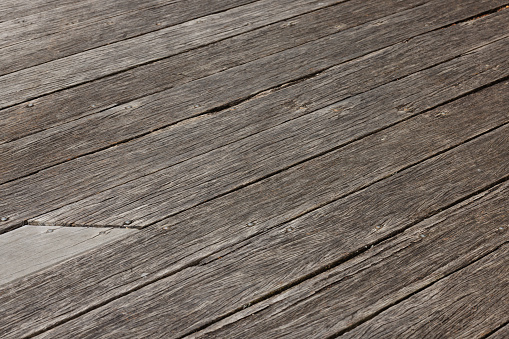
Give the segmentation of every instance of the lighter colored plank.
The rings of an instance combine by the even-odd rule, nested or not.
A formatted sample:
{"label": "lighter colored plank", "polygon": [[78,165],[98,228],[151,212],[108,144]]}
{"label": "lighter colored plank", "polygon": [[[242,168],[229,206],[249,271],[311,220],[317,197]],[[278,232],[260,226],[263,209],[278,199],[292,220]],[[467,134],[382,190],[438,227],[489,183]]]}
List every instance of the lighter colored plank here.
{"label": "lighter colored plank", "polygon": [[89,250],[108,243],[135,232],[133,229],[82,227],[75,228],[52,226],[24,226],[13,231],[0,235],[0,286],[22,277],[44,269]]}

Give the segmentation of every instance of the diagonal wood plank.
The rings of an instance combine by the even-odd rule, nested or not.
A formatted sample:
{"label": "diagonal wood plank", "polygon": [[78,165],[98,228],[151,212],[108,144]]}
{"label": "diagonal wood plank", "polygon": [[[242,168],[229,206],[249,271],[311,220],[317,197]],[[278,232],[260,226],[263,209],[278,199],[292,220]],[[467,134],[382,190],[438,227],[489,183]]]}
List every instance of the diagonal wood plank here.
{"label": "diagonal wood plank", "polygon": [[[109,152],[99,153],[92,159],[87,157],[73,161],[70,167],[60,166],[32,177],[7,185],[3,185],[2,194],[2,213],[11,217],[9,222],[3,224],[4,230],[50,208],[54,208],[90,195],[90,192],[107,188],[108,180],[115,185],[120,180],[133,180],[139,174],[154,172],[166,166],[164,155],[171,156],[166,145],[172,142],[164,136],[158,142],[158,134],[154,134],[154,142],[134,146],[133,150],[140,147],[144,149],[143,153],[123,148],[129,144],[119,146],[109,151],[117,151],[122,157],[116,157]],[[393,95],[390,87],[380,88],[381,92],[373,92],[359,99],[364,100],[371,95],[375,97],[386,97],[388,114],[394,117],[389,120],[391,124],[406,117],[405,111],[399,113],[399,106],[415,106],[416,113],[426,108],[451,99],[460,94],[507,74],[503,59],[492,58],[492,55],[504,56],[500,46],[508,46],[502,42],[496,47],[482,51],[483,54],[472,54],[451,62],[423,72],[400,82],[398,89],[402,95],[400,101],[391,102]],[[296,97],[293,88],[286,88],[275,93],[271,101],[266,100],[262,97],[247,103],[240,112],[239,119],[228,125],[229,115],[233,112],[225,112],[224,118],[218,126],[231,125],[230,131],[223,129],[224,135],[231,135],[241,138],[253,133],[253,126],[262,129],[271,126],[260,124],[266,111],[278,112],[283,119],[274,122],[284,122],[285,117],[292,111],[298,116],[303,114],[299,108],[306,103],[313,109],[315,103],[323,105],[332,103],[342,98],[337,91],[337,84],[344,83],[344,96],[355,91],[362,91],[365,84],[355,82],[359,75],[355,72],[349,76],[348,70],[353,66],[349,64],[330,73],[325,73],[320,77],[311,80],[315,85],[307,86],[303,83],[304,94],[300,94],[290,110],[287,108],[288,96]],[[211,137],[209,132],[202,134],[204,139],[196,138],[196,134],[184,129],[182,134],[176,136],[182,146],[191,141],[189,151],[201,153],[211,146],[216,147],[218,138]],[[389,69],[398,69],[397,65],[391,66],[392,60],[398,60],[399,53],[390,52],[379,59],[374,60],[373,65],[387,64]],[[411,93],[427,92],[426,87],[433,95],[420,104]],[[272,101],[274,105],[258,109],[261,118],[248,119],[256,106]],[[40,192],[43,197],[50,191],[53,199],[33,199],[33,195],[27,195],[25,191]],[[47,182],[46,177],[51,177],[53,172],[59,175],[58,182]],[[352,139],[352,135],[334,141],[335,146]],[[246,128],[238,129],[236,124],[247,121]],[[330,122],[328,110],[324,110],[327,126]],[[477,65],[478,58],[486,59],[484,65]],[[305,88],[317,87],[307,95]],[[417,88],[416,92],[406,92],[411,87]],[[168,161],[177,162],[183,159],[177,157]],[[365,76],[372,74],[373,70],[368,68]],[[365,115],[369,116],[370,109],[368,104]],[[182,149],[176,148],[176,154],[183,153]],[[99,174],[103,178],[99,183],[96,178]],[[331,86],[319,86],[322,81]],[[178,211],[175,206],[170,213]],[[338,125],[342,124],[341,120],[337,120]],[[201,143],[192,142],[193,138]],[[383,69],[378,75],[384,75]],[[350,114],[355,114],[356,110],[352,110]],[[401,75],[393,72],[392,76]],[[436,82],[437,75],[441,81]],[[73,191],[72,197],[67,193]],[[158,164],[158,159],[164,160]],[[463,85],[456,86],[457,82]],[[101,172],[97,169],[99,164]],[[376,122],[376,128],[380,127]]]}
{"label": "diagonal wood plank", "polygon": [[[349,330],[417,292],[427,293],[425,288],[488,254],[509,240],[509,235],[506,229],[509,219],[506,209],[509,199],[509,184],[505,183],[467,201],[413,226],[404,232],[384,242],[371,246],[362,254],[272,297],[189,336],[189,338],[236,338],[277,337],[330,338]],[[225,275],[234,271],[235,263],[228,267],[224,264],[216,264],[214,276],[230,285],[242,284],[236,277],[229,278]],[[237,270],[244,272],[254,272],[261,262],[250,260],[248,264]],[[265,252],[259,256],[271,257],[276,250],[267,242],[258,250]]]}
{"label": "diagonal wood plank", "polygon": [[[10,141],[83,116],[94,113],[109,107],[192,81],[257,59],[331,34],[396,12],[420,4],[415,0],[402,2],[395,0],[384,0],[376,3],[359,0],[351,0],[305,14],[260,28],[171,57],[76,87],[54,93],[32,101],[34,109],[29,109],[25,103],[3,110],[0,126],[4,132],[0,137],[0,142]],[[355,11],[357,15],[349,15]]]}
{"label": "diagonal wood plank", "polygon": [[0,22],[2,22],[17,18],[22,18],[36,12],[40,13],[75,3],[75,0],[20,0],[3,0],[0,4]]}
{"label": "diagonal wood plank", "polygon": [[[332,149],[414,115],[436,104],[421,91],[435,91],[421,77],[417,76],[397,84],[392,83],[374,93],[369,92],[300,117],[295,118],[274,127],[180,163],[107,190],[103,181],[103,192],[30,220],[38,223],[89,224],[122,225],[123,220],[133,220],[133,225],[146,226],[165,218],[185,208],[191,207],[199,200],[204,201],[241,186]],[[194,147],[193,139],[203,143],[211,127],[226,135],[226,126],[232,126],[232,131],[239,126],[235,124],[242,121],[242,115],[233,121],[228,114],[220,121],[217,115],[209,119],[199,119],[193,124],[200,134],[191,133],[189,128],[184,129],[182,134],[176,134],[175,130],[169,130],[168,138],[160,139],[160,145],[173,144],[174,140],[180,140],[183,149]],[[492,127],[507,121],[508,116],[502,104],[497,108],[490,104],[494,112],[482,109],[478,104],[474,104],[477,110],[485,111],[487,122],[494,118]],[[142,149],[151,149],[151,144],[133,144],[127,153],[123,147],[117,150],[121,154],[136,152],[136,146]],[[385,110],[386,114],[379,117],[373,115],[374,105]],[[261,118],[268,111],[275,112],[264,105],[257,109]],[[406,102],[394,102],[394,92],[400,91],[401,98],[406,98]],[[419,100],[430,100],[414,102],[409,95],[413,93],[419,95]],[[280,108],[282,117],[289,118],[283,114],[288,108],[283,104]],[[253,118],[253,109],[244,111]],[[478,55],[470,55],[471,60],[478,60]],[[178,145],[174,150],[176,155],[180,155]],[[439,100],[448,101],[450,97],[444,98],[439,96]],[[387,107],[382,105],[382,98],[386,100]],[[452,77],[449,81],[456,83],[457,78]],[[499,100],[489,94],[490,100]],[[153,157],[161,159],[156,151]],[[436,80],[431,74],[437,74],[432,71],[429,78]],[[444,65],[442,70],[453,68]],[[268,107],[278,102],[270,101]],[[463,72],[462,67],[454,71]],[[507,46],[507,40],[500,43]],[[288,96],[279,96],[285,100]],[[153,160],[150,166],[156,166]],[[482,105],[487,104],[481,99]]]}
{"label": "diagonal wood plank", "polygon": [[0,273],[0,286],[46,268],[94,248],[111,242],[136,231],[131,229],[84,227],[73,228],[65,227],[48,227],[25,226],[0,236]]}
{"label": "diagonal wood plank", "polygon": [[[0,23],[0,49],[51,35],[61,33],[64,28],[68,31],[80,24],[90,22],[94,22],[124,14],[127,12],[134,11],[157,5],[163,5],[175,0],[149,0],[143,4],[137,3],[131,0],[111,1],[80,0],[81,1],[42,12],[35,12],[29,13],[22,19],[14,18]],[[31,46],[32,50],[37,43]]]}
{"label": "diagonal wood plank", "polygon": [[[204,324],[280,287],[281,279],[287,283],[313,272],[318,263],[323,266],[349,256],[368,244],[379,241],[500,180],[507,177],[508,126],[505,126],[443,154],[392,176],[356,193],[326,205],[315,200],[310,210],[320,208],[312,213],[294,211],[294,218],[303,215],[286,225],[277,216],[270,216],[271,209],[279,204],[271,202],[260,209],[270,196],[280,193],[285,198],[278,203],[290,202],[302,194],[303,189],[312,190],[328,187],[309,180],[309,173],[329,173],[318,177],[324,180],[334,173],[330,168],[341,169],[341,161],[318,159],[302,166],[314,164],[306,170],[302,167],[252,186],[211,202],[169,223],[155,226],[94,253],[97,261],[92,264],[81,258],[72,259],[67,268],[59,267],[31,278],[46,282],[45,298],[54,299],[58,293],[57,300],[41,312],[38,303],[46,304],[30,279],[14,290],[8,287],[0,291],[4,314],[13,315],[0,320],[0,327],[12,336],[54,326],[65,319],[87,311],[132,291],[128,299],[152,290],[164,289],[164,295],[169,298],[168,282],[177,289],[182,287],[180,280],[201,271],[201,265],[233,251],[245,251],[255,235],[264,233],[261,238],[273,238],[284,243],[290,239],[296,252],[303,241],[319,242],[309,264],[297,259],[289,252],[267,263],[279,267],[270,271],[287,278],[278,277],[268,284],[261,274],[248,290],[242,285],[244,300],[240,299],[203,316],[204,309],[198,304],[201,321],[195,322],[190,318],[166,326],[180,326],[179,333],[185,333]],[[421,133],[428,135],[441,125],[440,114],[431,114],[427,118],[436,123]],[[361,140],[385,149],[383,133],[373,134],[372,140]],[[351,149],[353,157],[337,152],[337,159],[356,159],[364,153]],[[375,159],[390,161],[383,151],[372,149]],[[418,129],[398,128],[393,130],[414,134],[416,140],[428,140],[415,135]],[[407,138],[394,137],[402,145],[411,146]],[[397,166],[384,175],[379,180],[398,171]],[[346,168],[336,174],[345,181]],[[66,272],[75,272],[73,265],[81,269],[70,277]],[[31,299],[31,295],[38,297],[27,305],[22,301]],[[87,293],[87,298],[80,297],[78,290]],[[108,306],[90,314],[96,314],[112,307]],[[354,168],[370,168],[353,163]],[[144,279],[140,279],[140,273],[149,273]],[[29,323],[21,323],[19,319],[30,319]],[[408,148],[396,147],[397,153]],[[402,154],[403,158],[412,162],[408,155]],[[367,155],[366,164],[374,160]],[[338,241],[343,244],[338,254]],[[72,289],[63,288],[61,281]],[[325,171],[319,166],[326,166],[330,169]],[[113,303],[123,303],[123,298]],[[451,119],[453,125],[457,119]],[[314,232],[318,228],[323,232]]]}
{"label": "diagonal wood plank", "polygon": [[[315,0],[284,0],[268,3],[268,0],[261,0],[215,14],[209,15],[142,35],[79,53],[63,58],[7,74],[0,77],[0,107],[4,108],[18,103],[115,73],[143,64],[151,62],[217,41],[299,14],[337,2],[337,0],[324,0],[319,2]],[[0,54],[0,65],[13,57],[11,55]]]}
{"label": "diagonal wood plank", "polygon": [[494,253],[441,281],[429,288],[416,294],[407,300],[393,307],[341,337],[348,338],[393,338],[397,336],[411,338],[442,338],[446,337],[463,338],[482,338],[485,333],[509,321],[509,316],[501,310],[509,310],[509,302],[507,298],[507,292],[509,288],[509,269],[507,263],[509,259],[509,246],[505,245]]}
{"label": "diagonal wood plank", "polygon": [[71,6],[59,7],[53,10],[26,16],[21,20],[17,19],[0,24],[0,29],[4,32],[2,42],[0,46],[3,57],[1,57],[0,75],[3,75],[48,62],[119,41],[156,31],[191,20],[251,3],[256,0],[209,0],[205,2],[197,0],[148,0],[142,2],[133,0],[111,1],[103,1],[90,0],[77,2]]}
{"label": "diagonal wood plank", "polygon": [[[407,36],[423,29],[428,30],[428,20],[435,16],[436,6],[413,8],[412,13],[416,20],[409,20],[410,12],[402,12],[386,20],[383,32],[381,25],[371,24],[342,32],[275,54],[181,86],[130,102],[43,132],[0,146],[4,160],[0,162],[6,175],[4,181],[13,180],[77,156],[99,150],[195,116],[232,104],[267,89],[309,74],[313,70],[326,68],[384,46],[402,38],[401,32]],[[427,52],[440,60],[455,56],[506,36],[505,30],[494,30],[508,24],[509,10],[478,20],[477,24],[451,27],[449,38],[458,40],[439,40],[438,36],[447,34],[439,31],[418,38],[407,46],[398,45],[387,51],[401,64],[421,53],[423,48],[437,49]],[[372,65],[378,68],[370,76],[381,75],[394,80],[393,69],[385,65]],[[423,67],[432,65],[432,58],[415,62]],[[349,63],[342,68],[352,77],[355,69]],[[374,83],[380,83],[385,79],[380,76]],[[377,56],[369,65],[379,61],[381,57]],[[355,65],[361,67],[363,59],[359,59]],[[404,67],[412,68],[417,65],[407,63]],[[402,68],[399,72],[408,74],[409,70]],[[227,88],[217,84],[227,81]],[[367,49],[359,48],[359,43],[365,45]],[[259,69],[266,69],[261,77]],[[45,143],[38,143],[38,139],[45,139]],[[442,55],[437,55],[438,50],[442,50]],[[406,58],[400,57],[406,52]],[[421,26],[416,24],[418,18]],[[337,45],[333,50],[331,44]]]}
{"label": "diagonal wood plank", "polygon": [[502,327],[492,334],[487,337],[490,339],[501,339],[508,338],[509,336],[509,324],[504,324],[506,325]]}
{"label": "diagonal wood plank", "polygon": [[[500,150],[509,144],[508,128],[503,128],[480,139],[418,165],[353,196],[340,200],[286,224],[267,231],[260,236],[211,257],[170,277],[155,282],[60,326],[48,336],[59,336],[78,332],[81,336],[129,337],[129,333],[146,336],[160,336],[165,334],[173,338],[188,334],[217,319],[248,306],[253,301],[271,295],[286,285],[291,285],[339,260],[346,260],[365,246],[385,238],[423,219],[436,208],[441,209],[448,205],[454,186],[465,194],[470,183],[460,183],[452,178],[466,175],[458,168],[471,166],[470,162],[484,162],[489,161],[499,175],[509,175],[506,169],[509,153]],[[224,274],[218,276],[215,264],[207,265],[207,261],[217,262]],[[499,154],[485,154],[500,146]],[[436,192],[439,185],[442,192]],[[501,167],[497,162],[504,162]]]}

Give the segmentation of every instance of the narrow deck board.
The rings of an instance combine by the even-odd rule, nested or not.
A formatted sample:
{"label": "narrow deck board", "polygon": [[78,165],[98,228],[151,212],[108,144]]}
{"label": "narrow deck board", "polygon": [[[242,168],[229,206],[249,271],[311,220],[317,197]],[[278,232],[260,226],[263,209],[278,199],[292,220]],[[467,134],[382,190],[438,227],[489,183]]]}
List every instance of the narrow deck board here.
{"label": "narrow deck board", "polygon": [[487,337],[490,339],[504,339],[509,337],[509,324],[504,324],[506,325],[499,329],[492,334]]}
{"label": "narrow deck board", "polygon": [[80,227],[76,228],[62,227],[48,227],[25,226],[0,236],[0,286],[46,268],[94,248],[111,242],[134,232],[132,229],[106,228],[90,228]]}
{"label": "narrow deck board", "polygon": [[[0,109],[9,106],[47,94],[115,73],[143,64],[174,55],[260,27],[305,12],[336,2],[332,0],[325,0],[318,2],[314,0],[282,0],[268,4],[268,0],[261,0],[226,11],[206,16],[132,38],[89,50],[66,57],[4,75],[0,77]],[[4,63],[3,58],[11,58],[10,55],[0,54],[0,63]]]}
{"label": "narrow deck board", "polygon": [[[338,260],[348,257],[363,247],[404,229],[464,198],[508,177],[508,127],[505,126],[403,171],[354,194],[330,203],[323,207],[315,205],[313,211],[283,225],[277,217],[262,218],[271,210],[272,202],[264,211],[253,205],[254,198],[264,203],[270,192],[286,191],[289,184],[313,189],[315,183],[309,181],[309,173],[335,173],[316,168],[285,175],[285,179],[275,178],[247,192],[240,190],[238,194],[224,197],[222,207],[216,201],[188,214],[167,229],[159,225],[113,244],[94,253],[96,260],[93,264],[86,262],[86,258],[77,258],[66,265],[33,277],[37,281],[45,281],[46,298],[52,298],[55,292],[60,294],[59,301],[46,307],[43,314],[38,311],[38,303],[47,304],[30,280],[17,288],[24,294],[18,294],[7,287],[0,299],[5,308],[5,313],[29,318],[31,322],[21,324],[17,318],[4,317],[0,322],[0,328],[6,328],[11,336],[45,327],[124,294],[150,284],[87,314],[90,328],[102,321],[101,327],[117,316],[116,307],[131,312],[146,311],[139,319],[155,321],[169,312],[173,316],[180,314],[178,321],[167,323],[156,329],[162,331],[174,330],[183,334],[249,303]],[[239,264],[258,263],[269,275],[249,275],[249,285],[240,284],[235,287],[240,296],[236,299],[230,298],[226,304],[220,296],[221,288],[214,291],[218,293],[213,299],[204,279],[205,275],[213,285],[215,269],[209,270],[208,261],[214,266],[217,258],[232,252]],[[252,251],[266,241],[276,242],[269,247],[278,253],[274,256],[264,256],[252,261],[248,259],[262,252]],[[196,310],[191,313],[187,294],[182,294],[182,288],[196,296]],[[146,310],[133,300],[150,304],[157,316]],[[289,201],[300,195],[300,190],[290,190],[286,196]],[[64,289],[57,276],[66,276]],[[225,284],[221,287],[233,293],[234,287]],[[65,272],[75,272],[74,265],[81,269],[69,277]],[[206,299],[201,299],[199,293],[208,293]],[[383,142],[379,134],[377,140],[383,149]],[[148,273],[144,280],[139,278],[142,272]],[[79,290],[87,294],[87,298],[80,297]],[[204,308],[204,300],[212,304]],[[66,316],[54,316],[56,311]],[[193,282],[197,288],[188,289]],[[9,326],[14,322],[18,324],[16,328]],[[308,259],[302,261],[304,251]],[[178,308],[169,310],[165,305]],[[379,158],[380,151],[373,150]],[[131,311],[131,306],[139,310]]]}
{"label": "narrow deck board", "polygon": [[[4,132],[0,137],[0,142],[11,141],[78,118],[84,115],[96,113],[118,103],[126,102],[190,82],[292,47],[353,27],[415,5],[417,1],[409,1],[385,0],[377,4],[360,0],[352,0],[304,14],[260,28],[168,58],[69,89],[44,96],[31,102],[36,109],[28,109],[24,103],[1,111],[2,119],[0,126]],[[356,10],[357,16],[349,15]]]}
{"label": "narrow deck board", "polygon": [[19,19],[37,12],[40,13],[75,3],[75,0],[35,0],[29,1],[9,0],[5,0],[0,3],[0,22],[2,22],[14,19]]}
{"label": "narrow deck board", "polygon": [[[186,149],[176,149],[178,157],[161,157],[161,147],[166,148],[171,141],[157,133],[153,133],[154,145],[140,143],[134,146],[131,151],[125,149],[130,143],[88,157],[82,158],[6,185],[2,187],[3,200],[2,209],[11,218],[5,227],[9,227],[50,209],[54,209],[91,195],[99,191],[135,178],[167,167],[173,163],[185,160],[182,156],[191,157],[220,146],[221,143],[235,141],[226,137],[218,138],[198,125],[198,133],[205,133],[203,140],[190,133],[185,127],[177,145],[185,145],[184,141],[187,134],[202,144],[196,148],[196,141],[192,143],[193,147]],[[288,114],[292,113],[294,117],[335,102],[354,93],[362,92],[397,77],[404,76],[434,63],[439,63],[460,52],[452,49],[450,56],[442,49],[437,53],[431,53],[429,58],[422,58],[422,46],[419,39],[413,46],[411,42],[390,49],[374,58],[365,59],[333,69],[309,81],[275,92],[276,98],[273,105],[266,99],[274,97],[259,98],[257,102],[248,102],[252,108],[239,110],[242,115],[232,124],[227,124],[232,132],[227,134],[240,139],[244,137],[270,127],[267,123],[278,124],[289,118]],[[481,65],[463,79],[467,85],[455,86],[461,94],[508,74],[502,60],[494,58],[493,65],[485,68]],[[409,46],[405,51],[407,55],[412,51],[425,65],[418,63],[409,69],[404,67],[405,63],[400,60],[400,47]],[[266,105],[256,109],[259,113],[259,118],[245,120],[246,127],[241,129],[235,123],[240,122],[252,113],[254,107],[260,103]],[[27,195],[25,191],[36,192],[42,191],[40,196],[47,196],[44,192],[51,192],[51,199],[34,199],[34,195]],[[267,110],[278,114],[278,119],[265,119]],[[231,110],[223,114],[227,123],[229,115],[237,115],[237,111]],[[360,83],[355,81],[363,73],[368,81]],[[445,100],[453,99],[456,92],[452,88]],[[287,107],[288,97],[301,96]],[[337,86],[340,82],[344,84],[343,94],[337,92]],[[52,180],[53,173],[60,175],[58,181]],[[359,67],[361,73],[352,71],[354,66]],[[144,149],[142,154],[135,150],[140,146]],[[103,178],[99,183],[95,180],[100,174]],[[304,105],[310,106],[306,110],[299,109]],[[222,192],[211,191],[214,196]],[[170,137],[174,129],[168,129]],[[199,203],[203,199],[197,199],[194,204]],[[68,191],[74,191],[73,195],[69,196]],[[472,48],[468,44],[464,51]],[[400,113],[396,121],[403,118]],[[154,152],[152,158],[147,151]],[[366,67],[368,61],[372,67]],[[230,181],[230,185],[239,185]],[[221,129],[226,125],[220,123]]]}
{"label": "narrow deck board", "polygon": [[[6,46],[0,46],[2,54],[0,58],[0,76],[69,56],[106,45],[156,31],[218,12],[255,2],[257,0],[209,0],[205,2],[198,0],[152,0],[140,2],[135,0],[113,1],[104,1],[90,0],[88,4],[82,1],[71,6],[61,7],[51,11],[24,17],[22,22],[18,21],[0,23],[0,29],[8,31],[12,34],[2,43],[17,42]],[[4,56],[15,55],[19,58],[9,58]]]}
{"label": "narrow deck board", "polygon": [[400,304],[384,312],[340,338],[392,338],[396,336],[410,338],[442,338],[446,337],[463,338],[481,338],[492,330],[509,321],[509,315],[503,311],[509,309],[509,301],[506,293],[509,286],[509,245],[505,245],[497,251],[434,285],[428,289],[418,293]]}
{"label": "narrow deck board", "polygon": [[[509,186],[506,182],[502,187],[497,187],[453,208],[447,210],[410,228],[400,235],[369,248],[361,255],[254,306],[250,309],[236,313],[198,333],[192,334],[189,338],[252,338],[261,337],[278,338],[282,337],[315,338],[333,337],[358,325],[417,292],[428,293],[427,287],[487,255],[509,239],[507,229],[509,217],[505,212],[509,199]],[[379,317],[381,322],[387,321],[382,313]],[[371,338],[379,336],[370,332]],[[222,277],[226,272],[215,274]],[[422,334],[421,339],[430,337]],[[408,324],[398,324],[404,328]],[[449,338],[457,336],[444,335]],[[261,251],[267,251],[268,246]]]}

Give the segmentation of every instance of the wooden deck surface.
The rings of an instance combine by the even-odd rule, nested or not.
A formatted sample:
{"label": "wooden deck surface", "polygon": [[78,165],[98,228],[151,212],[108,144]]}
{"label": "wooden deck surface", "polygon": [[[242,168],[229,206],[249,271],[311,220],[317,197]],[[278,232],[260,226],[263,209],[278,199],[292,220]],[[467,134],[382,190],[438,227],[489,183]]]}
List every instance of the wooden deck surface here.
{"label": "wooden deck surface", "polygon": [[500,0],[71,0],[2,0],[0,8],[0,338],[509,338],[509,0]]}

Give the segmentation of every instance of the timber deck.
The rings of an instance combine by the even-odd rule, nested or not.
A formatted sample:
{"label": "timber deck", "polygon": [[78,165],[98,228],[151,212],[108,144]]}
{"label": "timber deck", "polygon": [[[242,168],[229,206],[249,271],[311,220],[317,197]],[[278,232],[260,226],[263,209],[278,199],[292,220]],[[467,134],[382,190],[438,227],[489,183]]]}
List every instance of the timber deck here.
{"label": "timber deck", "polygon": [[509,338],[509,0],[37,0],[1,0],[0,11],[0,338]]}

